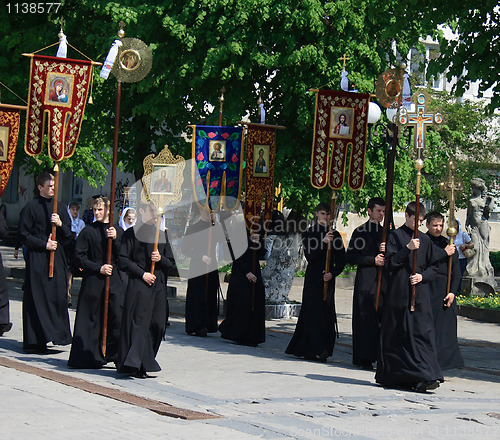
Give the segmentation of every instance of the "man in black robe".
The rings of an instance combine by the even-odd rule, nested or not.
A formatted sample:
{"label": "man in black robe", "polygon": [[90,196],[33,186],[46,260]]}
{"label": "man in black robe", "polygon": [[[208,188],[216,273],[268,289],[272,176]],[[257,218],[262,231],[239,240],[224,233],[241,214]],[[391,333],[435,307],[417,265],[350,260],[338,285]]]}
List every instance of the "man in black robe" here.
{"label": "man in black robe", "polygon": [[201,208],[199,221],[190,225],[187,229],[182,244],[182,253],[190,258],[189,271],[189,276],[186,295],[185,328],[186,333],[203,337],[210,333],[218,332],[218,294],[220,287],[219,276],[215,252],[216,244],[222,240],[215,231],[209,211]]}
{"label": "man in black robe", "polygon": [[[448,239],[441,235],[444,225],[444,216],[437,212],[432,212],[427,215],[426,224],[428,230],[427,234],[431,240],[438,263],[438,269],[434,279],[430,282],[432,313],[433,311],[438,362],[442,370],[458,368],[464,365],[457,339],[457,307],[454,293],[458,291],[461,278],[460,264],[458,260],[458,254],[454,245],[450,245]],[[450,291],[447,293],[448,277],[448,264],[450,256],[452,260]]]}
{"label": "man in black robe", "polygon": [[[51,341],[55,345],[66,345],[71,343],[71,334],[67,302],[68,267],[63,245],[72,238],[71,223],[65,204],[59,202],[57,206],[57,213],[53,213],[54,177],[48,173],[43,173],[35,180],[40,196],[25,205],[20,223],[20,234],[23,244],[27,247],[26,264],[26,275],[24,287],[23,306],[23,347],[27,352],[47,353],[46,344]],[[49,263],[51,251],[54,251],[54,272],[53,277],[49,278]],[[52,240],[51,235],[52,224],[56,224],[56,240]]]}
{"label": "man in black robe", "polygon": [[[0,336],[7,332],[12,328],[12,324],[10,321],[9,299],[6,278],[1,255],[0,253]],[[0,212],[0,239],[4,239],[8,233],[8,227],[4,217]]]}
{"label": "man in black robe", "polygon": [[385,207],[385,201],[380,198],[371,198],[368,202],[367,209],[369,220],[354,230],[350,240],[346,256],[349,264],[357,265],[353,299],[352,320],[352,334],[353,364],[368,370],[373,370],[373,363],[377,361],[379,338],[379,326],[377,312],[375,308],[375,302],[378,268],[384,266],[384,259],[385,243],[381,245],[382,231],[380,223],[384,219]]}
{"label": "man in black robe", "polygon": [[[330,208],[328,204],[322,203],[317,206],[315,215],[317,221],[303,234],[302,241],[304,249],[304,254],[308,262],[305,276],[301,308],[294,334],[285,352],[305,359],[326,362],[327,358],[333,354],[336,334],[336,316],[334,300],[335,286],[335,279],[343,270],[346,263],[344,244],[340,233],[329,228],[330,214]],[[328,242],[331,246],[329,272],[325,273]],[[323,299],[324,281],[328,282],[327,299]]]}
{"label": "man in black robe", "polygon": [[[117,267],[120,239],[115,228],[109,225],[109,200],[103,196],[94,200],[93,210],[95,221],[83,229],[76,240],[75,249],[75,257],[77,266],[83,269],[82,278],[82,284],[79,294],[71,351],[67,365],[74,368],[100,368],[108,362],[116,361],[123,303],[125,293],[123,284]],[[106,277],[110,277],[107,328],[106,356],[103,355],[102,348],[104,305]],[[112,257],[111,264],[107,264],[108,238],[112,238]]]}
{"label": "man in black robe", "polygon": [[[124,232],[120,248],[119,265],[121,270],[127,271],[129,277],[123,309],[121,329],[118,351],[117,368],[118,372],[140,378],[146,378],[148,373],[162,370],[155,358],[160,346],[166,327],[166,285],[169,268],[173,267],[175,262],[166,231],[160,232],[158,242],[158,250],[154,252],[154,247],[156,228],[157,212],[154,204],[140,204],[139,213],[140,218],[133,227]],[[155,263],[153,275],[151,271],[153,261]]]}
{"label": "man in black robe", "polygon": [[244,253],[233,262],[231,275],[227,292],[227,310],[226,317],[219,327],[222,338],[231,340],[241,345],[256,346],[260,343],[265,342],[265,288],[261,273],[259,260],[263,258],[266,252],[264,241],[260,239],[259,234],[252,234],[248,241],[248,247]]}
{"label": "man in black robe", "polygon": [[[421,392],[437,388],[443,379],[437,359],[435,344],[434,325],[431,304],[431,291],[429,285],[435,275],[437,268],[431,241],[427,235],[420,233],[417,239],[413,238],[414,228],[419,226],[425,214],[425,207],[420,203],[419,219],[415,220],[416,202],[409,202],[405,212],[405,224],[389,234],[386,246],[385,264],[387,271],[387,287],[384,293],[384,302],[380,334],[379,354],[377,363],[376,382],[388,387],[405,387]],[[412,286],[416,286],[415,299],[415,311],[410,311]],[[413,275],[413,253],[417,249],[417,273]]]}

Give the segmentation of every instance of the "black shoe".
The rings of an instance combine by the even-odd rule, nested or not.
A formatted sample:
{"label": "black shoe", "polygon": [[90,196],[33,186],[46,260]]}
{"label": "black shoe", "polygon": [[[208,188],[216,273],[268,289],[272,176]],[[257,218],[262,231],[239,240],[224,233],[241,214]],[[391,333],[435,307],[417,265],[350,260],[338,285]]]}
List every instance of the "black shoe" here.
{"label": "black shoe", "polygon": [[12,327],[12,323],[8,322],[10,323],[0,325],[0,336],[1,336],[5,333],[10,331]]}
{"label": "black shoe", "polygon": [[196,331],[196,335],[202,337],[203,337],[207,336],[208,332],[208,329],[204,327],[204,328],[199,329],[201,330]]}
{"label": "black shoe", "polygon": [[440,385],[438,380],[431,380],[429,381],[424,381],[417,383],[414,387],[414,391],[421,392],[425,392],[429,390],[433,390],[439,387],[439,385]]}
{"label": "black shoe", "polygon": [[329,357],[328,353],[325,349],[317,358],[318,362],[326,362],[328,357]]}
{"label": "black shoe", "polygon": [[368,361],[366,362],[362,362],[359,366],[361,369],[370,371],[374,370],[374,367],[372,362]]}

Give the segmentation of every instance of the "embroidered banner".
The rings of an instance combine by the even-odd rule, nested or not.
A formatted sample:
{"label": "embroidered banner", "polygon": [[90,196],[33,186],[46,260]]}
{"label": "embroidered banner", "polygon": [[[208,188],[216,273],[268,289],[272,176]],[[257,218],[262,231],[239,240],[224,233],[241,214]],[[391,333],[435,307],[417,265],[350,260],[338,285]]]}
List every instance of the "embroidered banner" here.
{"label": "embroidered banner", "polygon": [[193,181],[196,200],[201,207],[209,203],[212,210],[218,210],[222,205],[229,209],[234,208],[239,200],[241,185],[243,132],[243,127],[233,127],[193,125],[192,153],[193,157]]}
{"label": "embroidered banner", "polygon": [[271,215],[273,207],[273,198],[274,190],[273,181],[275,165],[276,139],[276,127],[268,125],[254,124],[248,124],[247,131],[246,168],[246,183],[244,213],[248,229],[258,230],[261,213],[262,205],[265,196],[264,216],[264,226],[271,220]]}
{"label": "embroidered banner", "polygon": [[0,104],[0,195],[1,197],[8,182],[12,169],[15,156],[18,138],[20,121],[20,110],[11,108]]}
{"label": "embroidered banner", "polygon": [[45,121],[48,120],[48,147],[49,155],[55,162],[70,158],[74,153],[81,127],[91,77],[93,69],[91,61],[59,58],[49,56],[33,55],[31,63],[30,85],[28,103],[26,138],[25,150],[28,155],[35,156],[42,152],[43,145]]}
{"label": "embroidered banner", "polygon": [[340,189],[344,184],[347,153],[348,148],[351,148],[350,162],[348,182],[350,188],[354,190],[360,189],[363,185],[367,134],[367,121],[370,96],[366,94],[340,91],[329,91],[321,90],[317,92],[311,165],[311,185],[316,188],[323,188],[328,183],[332,189]]}

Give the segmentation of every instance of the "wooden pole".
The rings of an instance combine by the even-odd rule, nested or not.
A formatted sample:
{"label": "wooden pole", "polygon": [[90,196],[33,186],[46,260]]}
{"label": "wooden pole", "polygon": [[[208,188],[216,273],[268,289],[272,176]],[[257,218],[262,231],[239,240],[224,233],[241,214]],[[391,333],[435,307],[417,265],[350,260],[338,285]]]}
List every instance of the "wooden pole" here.
{"label": "wooden pole", "polygon": [[[415,222],[413,238],[416,239],[418,238],[419,227],[420,207],[420,197],[421,175],[421,171],[423,167],[424,163],[422,159],[417,159],[415,162],[415,168],[417,169],[416,192]],[[412,284],[411,295],[410,307],[410,311],[415,311],[415,307],[416,285]],[[416,275],[417,271],[417,248],[413,252],[413,275]]]}
{"label": "wooden pole", "polygon": [[[336,200],[337,195],[335,190],[332,190],[331,202],[330,211],[330,219],[328,231],[333,229],[334,217],[335,214]],[[330,264],[331,254],[332,242],[328,242],[328,244],[325,265],[325,274],[330,271]],[[329,281],[324,281],[323,292],[323,301],[327,301],[328,285]]]}
{"label": "wooden pole", "polygon": [[[389,227],[392,222],[393,197],[394,172],[396,151],[398,143],[398,128],[397,124],[393,124],[393,136],[391,144],[391,149],[388,156],[387,173],[386,184],[385,209],[384,222],[382,232],[381,243],[386,243]],[[375,301],[375,309],[378,310],[383,270],[383,266],[378,266],[377,271],[377,283]]]}
{"label": "wooden pole", "polygon": [[[117,162],[117,156],[119,133],[120,112],[121,92],[121,81],[117,80],[117,87],[116,106],[115,115],[114,137],[113,148],[113,154],[111,174],[111,185],[109,201],[110,201],[109,212],[109,225],[112,226],[114,221],[114,210]],[[109,299],[110,276],[106,276],[105,284],[104,301],[102,343],[102,348],[103,356],[106,357],[107,325],[108,321]],[[107,264],[111,264],[112,258],[112,249],[113,239],[108,238],[107,249]]]}
{"label": "wooden pole", "polygon": [[[158,250],[158,246],[160,229],[161,222],[164,210],[160,207],[159,206],[157,214],[157,218],[155,234],[155,238],[153,252],[155,252]],[[155,263],[156,262],[152,261],[150,273],[154,274],[155,267]]]}
{"label": "wooden pole", "polygon": [[[53,172],[54,172],[54,185],[53,208],[53,214],[57,214],[58,197],[59,187],[59,169],[58,162],[56,162]],[[49,266],[49,278],[52,278],[54,274],[54,266],[55,250],[50,251]],[[56,240],[56,227],[55,223],[52,223],[51,240]]]}

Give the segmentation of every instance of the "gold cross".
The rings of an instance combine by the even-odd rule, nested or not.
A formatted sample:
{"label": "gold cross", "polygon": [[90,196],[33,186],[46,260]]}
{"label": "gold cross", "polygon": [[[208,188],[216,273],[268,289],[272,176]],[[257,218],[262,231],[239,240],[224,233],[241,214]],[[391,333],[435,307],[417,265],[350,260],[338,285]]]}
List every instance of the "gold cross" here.
{"label": "gold cross", "polygon": [[346,56],[345,52],[341,58],[338,58],[343,61],[343,70],[345,70],[346,65],[346,61],[350,60],[350,58]]}

